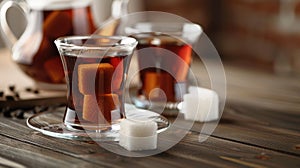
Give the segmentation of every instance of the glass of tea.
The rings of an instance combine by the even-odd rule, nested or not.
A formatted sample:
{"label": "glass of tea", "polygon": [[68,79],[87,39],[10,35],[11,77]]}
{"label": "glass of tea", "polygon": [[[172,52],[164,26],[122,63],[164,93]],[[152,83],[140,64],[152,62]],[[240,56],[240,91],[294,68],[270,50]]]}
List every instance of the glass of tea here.
{"label": "glass of tea", "polygon": [[137,92],[133,97],[133,101],[136,106],[143,108],[148,108],[151,106],[157,106],[164,105],[165,108],[173,109],[177,108],[178,103],[182,101],[183,97],[187,90],[188,84],[188,76],[190,65],[192,61],[192,46],[198,39],[203,30],[199,25],[192,23],[165,23],[143,22],[125,28],[126,34],[138,40],[137,52],[139,71],[139,76],[141,83],[141,85]]}
{"label": "glass of tea", "polygon": [[59,51],[65,74],[68,89],[67,96],[67,105],[63,121],[65,126],[70,130],[84,130],[90,132],[98,132],[102,140],[114,138],[118,128],[117,126],[121,119],[125,118],[124,107],[124,97],[123,93],[129,64],[134,50],[137,44],[136,39],[122,36],[102,36],[95,35],[91,36],[77,36],[61,37],[54,41]]}
{"label": "glass of tea", "polygon": [[[24,73],[33,79],[37,83],[37,87],[44,89],[66,89],[63,68],[58,52],[53,41],[59,37],[63,36],[78,35],[91,35],[96,29],[91,8],[92,0],[65,0],[61,1],[57,0],[22,0],[18,1],[10,0],[4,0],[0,6],[1,10],[0,21],[0,30],[1,34],[4,38],[6,46],[12,51],[12,57],[13,59]],[[26,27],[20,38],[16,37],[13,32],[8,23],[11,19],[7,20],[8,12],[10,8],[15,8],[24,14],[24,18],[19,18],[27,21]]]}

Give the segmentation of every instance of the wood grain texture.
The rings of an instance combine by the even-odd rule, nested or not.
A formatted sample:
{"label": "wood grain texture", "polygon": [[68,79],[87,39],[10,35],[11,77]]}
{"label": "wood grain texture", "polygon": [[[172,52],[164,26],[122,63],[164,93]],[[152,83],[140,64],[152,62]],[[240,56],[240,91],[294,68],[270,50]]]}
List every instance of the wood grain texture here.
{"label": "wood grain texture", "polygon": [[[1,143],[0,144],[1,152],[0,156],[10,160],[25,167],[57,167],[55,166],[64,167],[68,167],[71,165],[76,165],[79,167],[92,166],[94,165],[81,159],[78,159],[61,153],[55,152],[52,150],[44,148],[41,148],[32,144],[23,142],[7,137],[1,135],[0,138]],[[7,166],[16,167],[11,163],[7,163]]]}
{"label": "wood grain texture", "polygon": [[[297,156],[300,156],[300,150],[296,149],[296,147],[300,142],[300,132],[297,126],[300,122],[300,115],[286,115],[282,117],[277,116],[276,112],[271,113],[267,110],[260,110],[245,106],[233,106],[226,107],[222,117],[217,127],[212,134],[212,136],[218,138],[247,145],[251,145],[257,147],[268,149]],[[204,134],[209,133],[202,129],[204,124],[196,122],[193,126],[191,130],[195,132],[200,132]],[[207,126],[216,124],[212,122],[210,123],[205,123]],[[181,120],[182,124],[188,121]]]}
{"label": "wood grain texture", "polygon": [[[52,138],[33,131],[25,126],[20,120],[14,121],[3,118],[0,118],[0,128],[6,127],[5,129],[1,129],[1,135],[5,135],[3,139],[12,139],[18,144],[17,149],[26,151],[32,148],[24,148],[24,144],[31,146],[34,148],[40,149],[41,155],[47,155],[47,157],[53,157],[48,152],[56,153],[67,157],[63,157],[66,163],[62,162],[61,164],[69,164],[68,157],[80,160],[84,163],[87,162],[98,166],[121,167],[131,166],[146,167],[162,166],[167,167],[181,167],[184,165],[190,167],[200,167],[198,166],[212,167],[280,167],[284,166],[295,167],[300,164],[300,158],[296,155],[264,148],[256,145],[247,144],[242,141],[233,140],[229,138],[219,137],[214,133],[207,141],[200,143],[198,140],[200,134],[196,131],[192,131],[178,144],[169,150],[158,155],[142,158],[134,158],[119,156],[102,148],[97,144],[93,142],[84,142],[60,139]],[[5,140],[0,142],[4,146],[8,144]],[[14,156],[18,151],[13,152],[13,147],[6,149],[12,150]],[[37,156],[32,159],[39,158],[43,159],[42,156]],[[49,167],[58,166],[49,164]],[[47,162],[40,164],[48,164]],[[216,131],[218,133],[218,127]],[[225,133],[228,133],[226,129]]]}

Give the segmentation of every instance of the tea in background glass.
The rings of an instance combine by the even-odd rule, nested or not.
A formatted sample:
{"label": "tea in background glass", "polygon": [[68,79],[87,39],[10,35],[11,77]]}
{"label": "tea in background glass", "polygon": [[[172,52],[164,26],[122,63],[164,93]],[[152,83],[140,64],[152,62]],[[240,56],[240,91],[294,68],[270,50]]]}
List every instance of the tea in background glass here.
{"label": "tea in background glass", "polygon": [[192,45],[199,37],[202,31],[201,27],[199,25],[190,23],[147,23],[139,23],[131,27],[126,28],[126,33],[138,41],[137,51],[139,70],[139,75],[141,83],[141,86],[138,91],[136,96],[134,96],[133,101],[137,107],[147,108],[151,105],[158,105],[167,103],[166,108],[176,109],[177,105],[183,98],[183,96],[186,92],[188,84],[188,74],[191,62],[192,62]]}

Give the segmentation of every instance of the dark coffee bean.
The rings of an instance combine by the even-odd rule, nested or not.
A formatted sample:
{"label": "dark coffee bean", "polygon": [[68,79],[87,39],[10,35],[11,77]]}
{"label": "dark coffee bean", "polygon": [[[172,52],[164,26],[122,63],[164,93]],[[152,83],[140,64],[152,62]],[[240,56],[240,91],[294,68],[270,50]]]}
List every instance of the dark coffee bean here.
{"label": "dark coffee bean", "polygon": [[37,89],[32,92],[35,94],[39,94],[39,89],[38,91]]}
{"label": "dark coffee bean", "polygon": [[7,101],[15,101],[15,97],[11,95],[6,95],[5,98]]}
{"label": "dark coffee bean", "polygon": [[14,95],[16,99],[20,99],[20,96],[18,92],[15,92],[15,95]]}
{"label": "dark coffee bean", "polygon": [[32,92],[33,89],[29,87],[28,87],[24,89],[26,90],[24,91],[31,92]]}
{"label": "dark coffee bean", "polygon": [[14,85],[10,85],[9,88],[10,91],[14,92],[15,90],[15,86]]}

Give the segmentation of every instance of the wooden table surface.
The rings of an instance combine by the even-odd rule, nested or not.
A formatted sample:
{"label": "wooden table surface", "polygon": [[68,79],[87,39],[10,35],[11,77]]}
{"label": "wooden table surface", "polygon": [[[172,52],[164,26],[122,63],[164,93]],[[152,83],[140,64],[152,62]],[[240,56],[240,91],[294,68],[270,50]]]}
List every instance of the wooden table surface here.
{"label": "wooden table surface", "polygon": [[[256,168],[273,167],[300,167],[300,78],[277,76],[270,74],[255,71],[245,70],[232,66],[225,66],[227,81],[227,99],[225,109],[221,119],[217,127],[212,134],[205,142],[198,142],[199,133],[204,123],[195,123],[187,135],[177,144],[167,151],[151,156],[138,158],[121,156],[101,148],[98,144],[91,141],[75,141],[50,137],[42,134],[27,127],[25,119],[14,119],[5,117],[1,115],[0,120],[0,167],[130,167],[224,167],[252,167]],[[8,84],[16,83],[17,87],[21,80],[23,85],[32,85],[32,81],[24,76],[20,72],[16,72],[14,66],[10,61],[7,50],[0,50],[0,72],[1,76],[0,87],[4,88]],[[192,66],[196,70],[200,67],[195,64]],[[201,76],[200,68],[197,76]],[[188,121],[181,120],[183,123]],[[209,125],[213,123],[205,123]]]}

